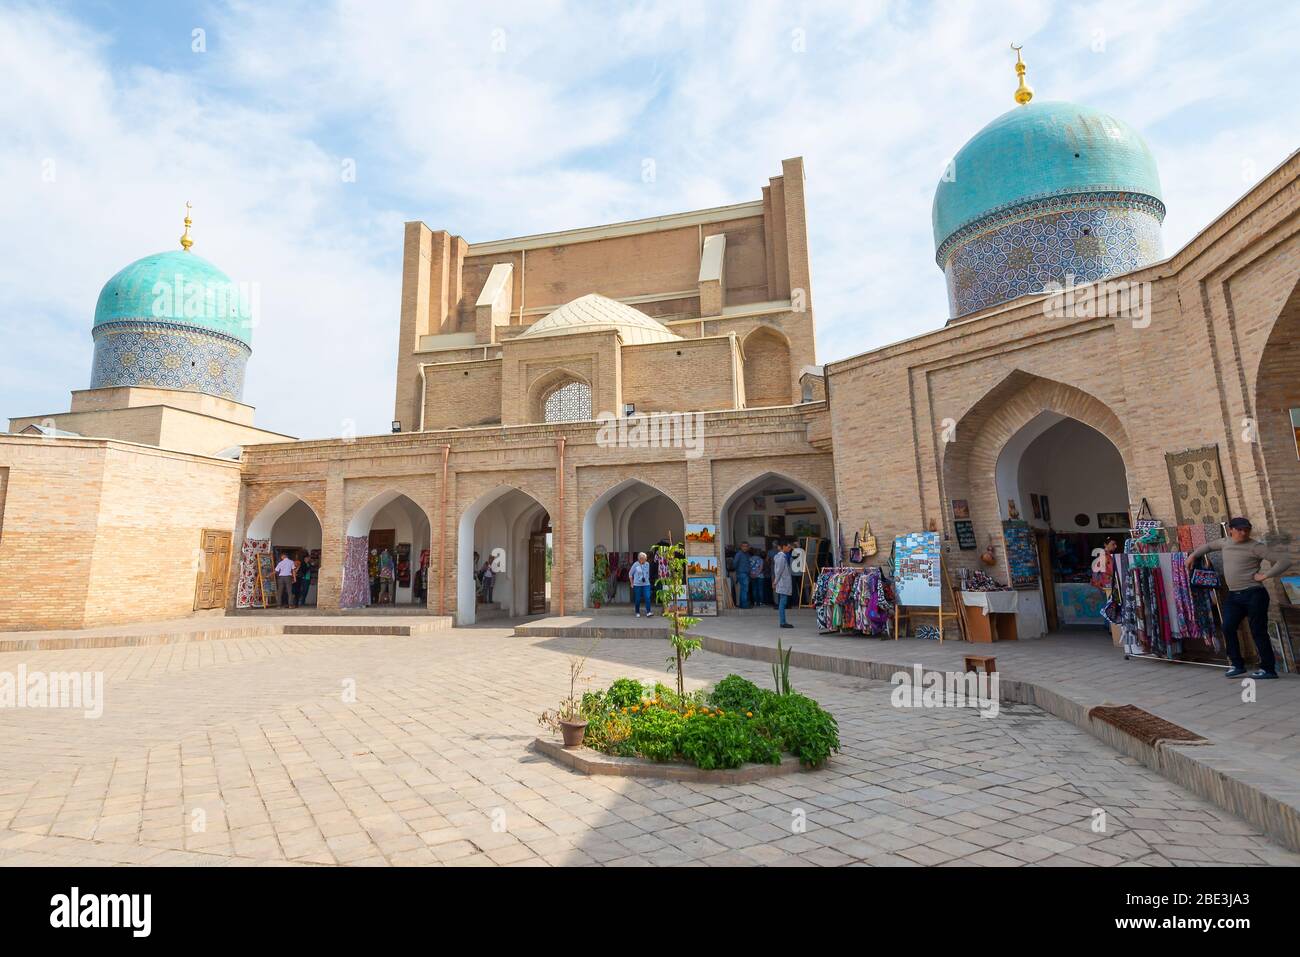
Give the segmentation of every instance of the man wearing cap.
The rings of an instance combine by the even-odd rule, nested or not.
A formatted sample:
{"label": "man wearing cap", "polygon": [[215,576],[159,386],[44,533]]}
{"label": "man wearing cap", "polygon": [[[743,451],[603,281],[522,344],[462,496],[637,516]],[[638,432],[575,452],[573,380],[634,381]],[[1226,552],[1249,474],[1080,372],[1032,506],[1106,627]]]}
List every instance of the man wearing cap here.
{"label": "man wearing cap", "polygon": [[[1269,594],[1263,583],[1284,573],[1292,564],[1290,558],[1251,538],[1252,524],[1245,517],[1234,517],[1228,523],[1228,538],[1209,542],[1195,549],[1188,556],[1189,568],[1210,551],[1219,551],[1222,555],[1224,581],[1229,591],[1222,609],[1222,625],[1232,667],[1225,675],[1232,679],[1246,674],[1237,635],[1240,622],[1246,618],[1260,659],[1261,668],[1249,675],[1256,679],[1276,678],[1276,662],[1267,629]],[[1270,563],[1268,574],[1263,573],[1260,568],[1265,560]]]}

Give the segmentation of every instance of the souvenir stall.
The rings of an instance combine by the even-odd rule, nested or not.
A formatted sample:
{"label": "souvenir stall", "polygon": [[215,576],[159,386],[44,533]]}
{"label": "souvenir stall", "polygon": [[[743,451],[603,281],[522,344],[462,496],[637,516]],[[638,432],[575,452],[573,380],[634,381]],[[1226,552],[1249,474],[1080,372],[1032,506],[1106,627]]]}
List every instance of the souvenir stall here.
{"label": "souvenir stall", "polygon": [[879,567],[832,566],[823,568],[819,571],[813,591],[812,601],[820,634],[846,634],[888,637],[893,613],[894,592],[892,583],[884,569]]}
{"label": "souvenir stall", "polygon": [[966,639],[974,644],[1019,639],[1016,622],[1020,593],[1002,584],[983,572],[963,568],[958,571],[959,611],[962,617]]}
{"label": "souvenir stall", "polygon": [[1151,517],[1145,503],[1122,553],[1114,555],[1114,572],[1103,582],[1107,599],[1102,612],[1106,620],[1120,625],[1121,647],[1126,658],[1151,658],[1227,667],[1215,590],[1218,574],[1206,568],[1188,569],[1184,544],[1193,547],[1224,535],[1219,524],[1183,526],[1178,529],[1175,545],[1163,524]]}

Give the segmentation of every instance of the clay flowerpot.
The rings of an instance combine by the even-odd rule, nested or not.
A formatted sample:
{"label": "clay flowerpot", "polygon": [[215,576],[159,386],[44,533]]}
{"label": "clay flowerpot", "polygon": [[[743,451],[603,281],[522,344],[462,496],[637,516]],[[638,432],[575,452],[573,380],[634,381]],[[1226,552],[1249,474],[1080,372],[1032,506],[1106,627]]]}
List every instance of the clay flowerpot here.
{"label": "clay flowerpot", "polygon": [[560,722],[564,748],[575,748],[582,744],[585,734],[585,730],[588,723],[584,718],[576,720],[564,720]]}

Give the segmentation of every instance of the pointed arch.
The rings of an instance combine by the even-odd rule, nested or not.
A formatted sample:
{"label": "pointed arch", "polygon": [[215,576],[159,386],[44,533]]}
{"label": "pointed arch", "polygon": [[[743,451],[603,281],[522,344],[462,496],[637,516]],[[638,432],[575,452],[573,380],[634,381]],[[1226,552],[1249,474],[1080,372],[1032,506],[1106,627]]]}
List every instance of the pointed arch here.
{"label": "pointed arch", "polygon": [[276,522],[292,507],[300,502],[308,507],[322,526],[320,515],[307,499],[293,490],[284,490],[278,493],[263,506],[248,524],[244,537],[248,539],[266,540],[271,538],[271,534]]}
{"label": "pointed arch", "polygon": [[820,489],[808,481],[796,478],[778,470],[766,470],[739,481],[724,495],[719,512],[719,556],[725,556],[728,545],[738,546],[739,542],[732,529],[738,514],[736,510],[745,499],[756,494],[766,485],[780,483],[799,489],[811,496],[821,511],[825,524],[822,537],[831,539],[836,520],[836,514],[829,497]]}
{"label": "pointed arch", "polygon": [[[582,529],[583,605],[589,604],[595,560],[595,552],[602,514],[608,510],[614,549],[625,550],[620,543],[628,542],[632,518],[641,507],[659,498],[665,499],[675,508],[684,532],[685,524],[685,510],[675,497],[656,483],[639,478],[629,478],[618,482],[602,491],[584,511]],[[640,493],[624,496],[626,492]]]}
{"label": "pointed arch", "polygon": [[793,405],[793,378],[791,370],[791,352],[789,340],[780,332],[766,325],[760,325],[746,336],[742,345],[745,399],[747,408]]}
{"label": "pointed arch", "polygon": [[[510,484],[501,484],[486,490],[463,509],[458,520],[457,533],[456,622],[462,626],[474,624],[478,619],[477,584],[474,556],[479,519],[489,510],[493,511],[500,527],[494,530],[499,539],[491,547],[502,547],[505,552],[505,568],[495,583],[494,600],[508,616],[516,615],[528,606],[520,601],[526,601],[527,577],[527,554],[525,547],[528,535],[541,517],[549,514],[549,509],[540,498],[521,487]],[[488,556],[480,555],[480,561]]]}

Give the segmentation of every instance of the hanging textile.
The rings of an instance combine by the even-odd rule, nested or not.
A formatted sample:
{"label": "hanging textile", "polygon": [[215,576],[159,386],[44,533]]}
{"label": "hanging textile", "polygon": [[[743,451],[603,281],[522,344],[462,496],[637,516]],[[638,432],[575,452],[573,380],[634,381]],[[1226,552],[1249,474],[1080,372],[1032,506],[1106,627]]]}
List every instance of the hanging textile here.
{"label": "hanging textile", "polygon": [[343,566],[343,585],[340,597],[340,607],[347,608],[370,606],[369,540],[367,536],[347,536],[345,543],[345,550]]}
{"label": "hanging textile", "polygon": [[241,608],[260,607],[260,603],[256,601],[257,556],[271,552],[271,543],[269,539],[254,539],[248,538],[242,543],[240,569],[236,595],[236,607]]}
{"label": "hanging textile", "polygon": [[880,568],[863,569],[856,567],[826,567],[819,572],[813,588],[812,601],[819,630],[823,633],[848,632],[877,636],[887,634],[892,620],[894,596],[891,583]]}

